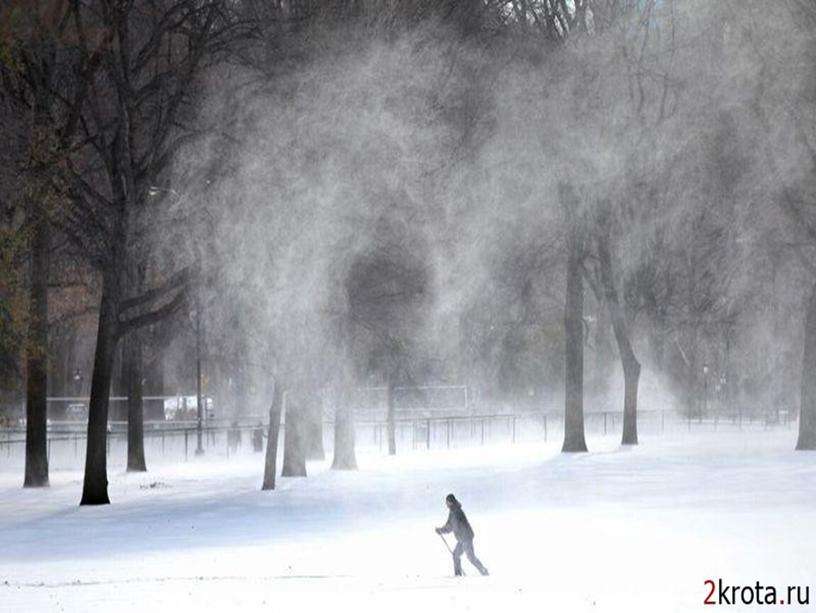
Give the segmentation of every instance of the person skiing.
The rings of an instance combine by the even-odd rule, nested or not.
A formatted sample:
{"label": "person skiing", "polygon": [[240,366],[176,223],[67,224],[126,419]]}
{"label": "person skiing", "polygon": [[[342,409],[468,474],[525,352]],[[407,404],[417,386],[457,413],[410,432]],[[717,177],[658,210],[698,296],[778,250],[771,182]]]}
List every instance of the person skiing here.
{"label": "person skiing", "polygon": [[461,558],[463,551],[471,563],[483,575],[488,575],[488,571],[476,556],[473,547],[474,532],[459,502],[452,493],[446,496],[446,505],[449,510],[449,515],[445,525],[435,529],[438,534],[453,533],[457,541],[457,545],[452,552],[455,576],[462,576]]}

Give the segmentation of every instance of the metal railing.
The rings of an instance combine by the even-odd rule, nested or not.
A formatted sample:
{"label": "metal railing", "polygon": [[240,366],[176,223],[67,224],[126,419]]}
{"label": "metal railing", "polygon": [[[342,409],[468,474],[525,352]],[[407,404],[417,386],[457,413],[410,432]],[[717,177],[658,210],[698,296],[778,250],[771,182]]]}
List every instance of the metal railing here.
{"label": "metal railing", "polygon": [[[445,449],[462,446],[541,441],[546,442],[563,435],[563,411],[529,411],[513,413],[498,412],[464,416],[454,415],[401,417],[395,420],[395,435],[398,449]],[[669,432],[716,431],[780,427],[792,428],[796,420],[787,412],[781,413],[778,420],[742,418],[738,413],[705,417],[683,415],[672,411],[639,410],[638,415],[638,429],[642,434],[659,435]],[[228,457],[251,450],[260,451],[265,446],[268,424],[255,419],[237,423],[224,420],[211,420],[202,426],[205,453]],[[144,427],[145,449],[149,461],[161,458],[188,460],[196,448],[197,421],[146,421]],[[48,425],[48,458],[58,457],[57,465],[76,465],[84,456],[86,441],[86,424],[82,422],[53,422]],[[388,423],[384,419],[371,420],[355,420],[357,446],[382,452],[387,446]],[[588,436],[619,436],[622,425],[622,412],[592,411],[584,414],[585,430]],[[25,428],[17,426],[10,428],[0,428],[0,459],[21,456],[25,441]],[[115,451],[119,459],[123,458],[127,439],[127,422],[110,422],[107,440],[108,452]],[[334,422],[326,419],[323,424],[324,448],[332,450]],[[282,426],[280,436],[285,434]]]}

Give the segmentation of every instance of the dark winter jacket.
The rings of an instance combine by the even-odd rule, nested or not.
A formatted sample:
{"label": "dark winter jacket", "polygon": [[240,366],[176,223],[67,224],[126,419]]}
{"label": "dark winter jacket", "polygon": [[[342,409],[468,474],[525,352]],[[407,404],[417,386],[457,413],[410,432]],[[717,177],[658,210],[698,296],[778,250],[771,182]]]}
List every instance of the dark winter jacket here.
{"label": "dark winter jacket", "polygon": [[458,503],[454,503],[450,510],[448,519],[446,523],[440,530],[443,533],[453,533],[457,541],[469,541],[473,540],[474,532],[464,512]]}

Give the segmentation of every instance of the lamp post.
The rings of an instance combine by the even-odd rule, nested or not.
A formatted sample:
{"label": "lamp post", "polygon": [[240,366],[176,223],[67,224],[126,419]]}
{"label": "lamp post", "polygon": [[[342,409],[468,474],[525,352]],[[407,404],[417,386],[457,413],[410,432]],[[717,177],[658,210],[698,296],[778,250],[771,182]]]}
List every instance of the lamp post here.
{"label": "lamp post", "polygon": [[204,451],[202,443],[203,417],[204,406],[203,406],[202,383],[201,352],[201,323],[200,306],[196,300],[195,315],[196,355],[196,382],[197,404],[197,447],[195,453],[197,455],[203,455]]}
{"label": "lamp post", "polygon": [[728,410],[727,403],[727,393],[726,386],[727,380],[724,374],[720,376],[718,387],[720,392],[720,404],[726,408],[726,412]]}
{"label": "lamp post", "polygon": [[708,378],[709,368],[707,364],[704,364],[703,368],[704,382],[704,390],[703,405],[703,409],[700,416],[700,423],[702,422],[703,414],[707,414],[707,406],[708,382]]}
{"label": "lamp post", "polygon": [[[205,403],[202,388],[202,363],[201,356],[202,332],[200,294],[200,286],[195,288],[195,305],[193,317],[194,321],[196,353],[196,377],[197,421],[197,447],[194,455],[204,455],[203,440],[203,426]],[[147,195],[152,198],[163,194],[171,196],[180,202],[184,196],[172,188],[157,186],[149,186]],[[199,247],[196,252],[200,263],[202,254]],[[211,184],[208,179],[205,184]]]}
{"label": "lamp post", "polygon": [[80,397],[82,390],[83,377],[82,372],[80,368],[76,368],[72,380],[73,380],[75,396]]}

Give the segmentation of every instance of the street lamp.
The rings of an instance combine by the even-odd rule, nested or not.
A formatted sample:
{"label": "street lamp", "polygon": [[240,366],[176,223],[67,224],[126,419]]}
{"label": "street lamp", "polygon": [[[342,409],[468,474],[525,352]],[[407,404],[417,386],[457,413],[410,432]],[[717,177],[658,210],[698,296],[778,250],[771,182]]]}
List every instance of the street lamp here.
{"label": "street lamp", "polygon": [[196,300],[195,313],[196,356],[196,383],[197,405],[197,447],[194,455],[204,455],[204,449],[202,444],[203,416],[204,407],[203,403],[202,386],[201,347],[201,323],[200,306]]}
{"label": "street lamp", "polygon": [[181,196],[177,191],[171,188],[166,188],[152,185],[148,187],[148,191],[147,193],[149,197],[155,197],[161,194],[168,194],[180,198]]}
{"label": "street lamp", "polygon": [[74,374],[72,378],[74,386],[75,394],[78,398],[80,396],[82,389],[82,385],[83,379],[82,372],[80,368],[76,368]]}
{"label": "street lamp", "polygon": [[727,403],[728,397],[726,387],[727,380],[725,374],[721,375],[719,380],[720,400],[721,404],[726,407],[726,411],[728,410]]}
{"label": "street lamp", "polygon": [[[194,327],[195,328],[196,360],[197,435],[197,447],[194,455],[204,455],[203,440],[203,425],[205,406],[205,400],[202,390],[202,373],[201,354],[202,332],[200,294],[200,287],[195,287]],[[172,196],[178,201],[182,200],[183,195],[172,188],[150,185],[147,191],[147,195],[152,198],[163,194]],[[200,249],[195,249],[200,263],[202,255]],[[211,181],[207,180],[205,185],[209,185]]]}
{"label": "street lamp", "polygon": [[703,368],[704,380],[704,391],[703,406],[703,410],[700,417],[700,423],[702,420],[703,414],[707,414],[707,405],[708,383],[708,378],[709,368],[707,364],[704,364]]}

